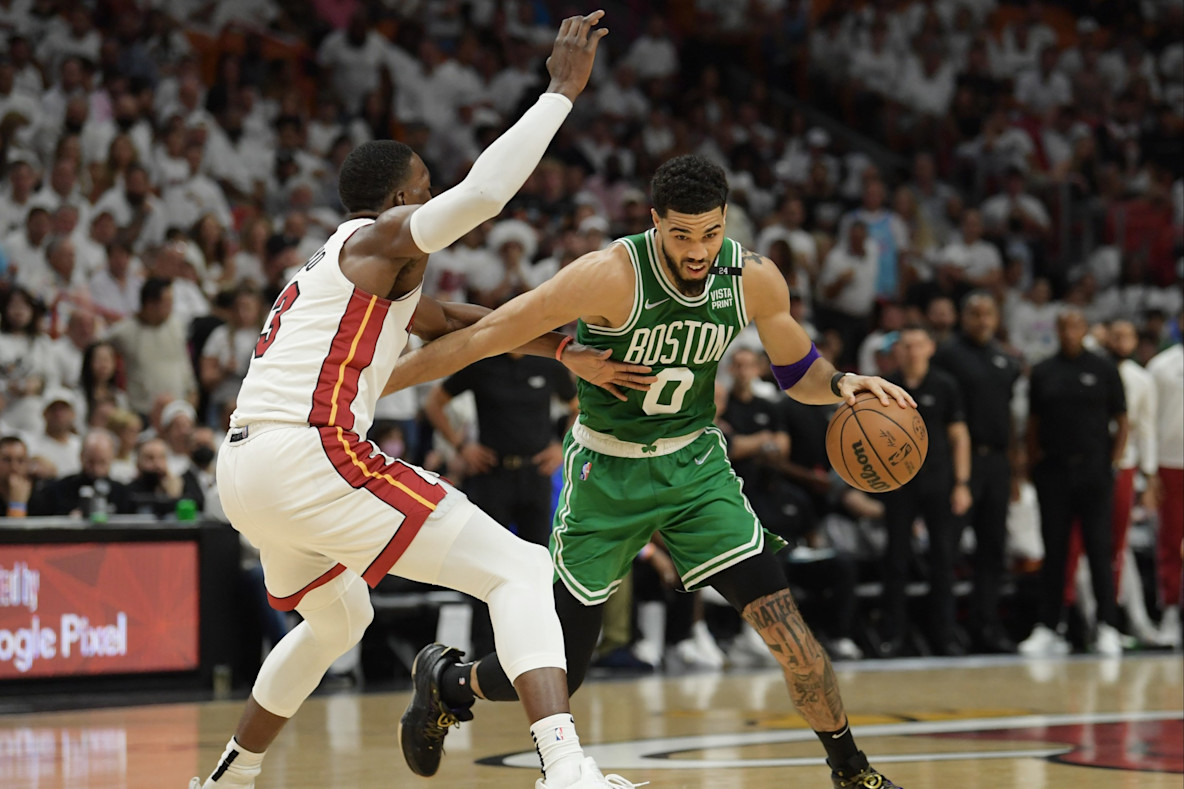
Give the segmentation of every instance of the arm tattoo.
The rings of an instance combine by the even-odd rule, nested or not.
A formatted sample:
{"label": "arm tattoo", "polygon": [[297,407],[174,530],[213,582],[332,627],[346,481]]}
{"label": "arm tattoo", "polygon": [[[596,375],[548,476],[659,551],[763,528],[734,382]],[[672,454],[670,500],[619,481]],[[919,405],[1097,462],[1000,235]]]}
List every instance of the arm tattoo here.
{"label": "arm tattoo", "polygon": [[782,667],[794,706],[814,729],[820,731],[835,731],[843,727],[846,717],[833,668],[826,654],[802,618],[789,590],[785,589],[752,602],[743,612],[743,617],[761,636]]}
{"label": "arm tattoo", "polygon": [[766,260],[765,257],[751,250],[744,250],[741,258],[744,265],[763,265]]}

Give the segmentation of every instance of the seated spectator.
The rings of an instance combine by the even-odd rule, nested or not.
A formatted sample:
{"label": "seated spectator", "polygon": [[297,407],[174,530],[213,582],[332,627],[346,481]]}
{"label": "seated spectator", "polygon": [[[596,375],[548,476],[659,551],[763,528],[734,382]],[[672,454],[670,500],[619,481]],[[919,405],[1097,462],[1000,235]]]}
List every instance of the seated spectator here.
{"label": "seated spectator", "polygon": [[44,305],[23,288],[11,288],[0,304],[0,366],[4,379],[4,406],[0,416],[11,428],[31,433],[41,430],[42,395],[52,374],[50,362],[52,344],[41,325],[45,312]]}
{"label": "seated spectator", "polygon": [[173,400],[164,406],[160,414],[158,435],[166,444],[167,465],[171,476],[182,477],[190,467],[190,455],[196,419],[196,414],[192,405],[183,400]]}
{"label": "seated spectator", "polygon": [[9,233],[0,240],[0,249],[8,262],[7,278],[18,280],[41,277],[48,266],[45,253],[50,238],[51,224],[50,214],[43,206],[33,205],[26,214],[22,227]]}
{"label": "seated spectator", "polygon": [[77,473],[81,467],[81,439],[76,432],[76,420],[78,412],[75,396],[71,391],[59,388],[48,393],[44,399],[44,431],[33,440],[30,447],[30,454],[46,460],[53,466],[55,476],[59,478]]}
{"label": "seated spectator", "polygon": [[226,403],[236,398],[255,350],[262,324],[262,305],[258,292],[250,286],[236,288],[228,322],[214,329],[202,347],[200,359],[200,382],[208,397],[213,413],[219,413]]}
{"label": "seated spectator", "polygon": [[968,210],[963,213],[960,238],[945,246],[938,255],[938,267],[943,270],[941,275],[949,278],[954,284],[955,293],[976,289],[992,290],[1000,284],[1003,272],[1002,259],[997,248],[982,238],[983,231],[981,215],[977,210]]}
{"label": "seated spectator", "polygon": [[89,345],[94,341],[96,333],[96,318],[93,312],[83,309],[72,311],[66,323],[64,334],[53,341],[51,353],[52,371],[50,375],[51,380],[64,387],[76,390],[80,387],[84,354]]}
{"label": "seated spectator", "polygon": [[143,428],[143,422],[137,414],[129,410],[121,410],[117,409],[108,416],[106,429],[116,437],[117,444],[110,472],[111,478],[124,484],[130,483],[136,476],[136,450]]}
{"label": "seated spectator", "polygon": [[108,341],[99,341],[88,345],[82,357],[80,390],[84,398],[88,423],[93,423],[92,414],[100,403],[112,403],[116,409],[124,410],[128,409],[128,397],[118,380],[118,359],[114,346]]}
{"label": "seated spectator", "polygon": [[109,321],[116,322],[138,311],[140,306],[140,292],[144,282],[143,276],[137,272],[140,264],[135,259],[130,245],[121,240],[114,240],[105,246],[105,267],[91,276],[89,286],[93,306]]}
{"label": "seated spectator", "polygon": [[182,476],[183,489],[192,495],[199,512],[222,521],[227,521],[218,495],[215,474],[215,463],[220,434],[216,434],[211,428],[202,426],[194,430],[191,439],[190,465]]}
{"label": "seated spectator", "polygon": [[202,491],[194,486],[187,486],[180,476],[172,474],[169,469],[168,447],[162,439],[154,438],[144,442],[138,447],[136,463],[136,476],[128,486],[132,512],[139,514],[154,514],[160,518],[175,512],[177,502],[183,498],[192,498],[195,502]]}
{"label": "seated spectator", "polygon": [[41,515],[82,517],[101,522],[108,513],[127,513],[131,511],[127,486],[112,479],[110,473],[116,447],[115,438],[108,431],[100,429],[89,431],[81,442],[80,471],[65,476],[42,488],[30,508],[30,515]]}
{"label": "seated spectator", "polygon": [[7,435],[0,438],[0,506],[8,518],[26,517],[30,500],[34,491],[34,479],[29,475],[28,450],[23,440],[17,436]]}

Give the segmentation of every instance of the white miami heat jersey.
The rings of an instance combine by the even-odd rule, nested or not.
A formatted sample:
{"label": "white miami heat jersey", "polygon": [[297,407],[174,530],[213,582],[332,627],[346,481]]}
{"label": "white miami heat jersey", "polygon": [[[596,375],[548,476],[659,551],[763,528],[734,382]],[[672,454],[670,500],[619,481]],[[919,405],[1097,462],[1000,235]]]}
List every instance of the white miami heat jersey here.
{"label": "white miami heat jersey", "polygon": [[287,284],[269,313],[238,397],[237,407],[230,421],[233,428],[260,422],[287,422],[348,431],[364,437],[373,422],[375,405],[408,339],[408,330],[420,297],[421,287],[394,301],[361,291],[340,270],[340,251],[347,238],[373,219],[357,219],[344,222]]}

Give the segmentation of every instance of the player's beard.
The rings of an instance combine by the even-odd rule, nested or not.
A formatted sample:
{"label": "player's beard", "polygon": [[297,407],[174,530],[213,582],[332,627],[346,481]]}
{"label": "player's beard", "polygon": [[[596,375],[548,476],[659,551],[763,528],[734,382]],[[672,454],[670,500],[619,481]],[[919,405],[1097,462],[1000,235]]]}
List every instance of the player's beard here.
{"label": "player's beard", "polygon": [[707,280],[706,276],[702,279],[687,279],[681,276],[677,262],[672,258],[662,245],[660,250],[666,267],[674,283],[681,294],[688,297],[699,297],[704,291]]}

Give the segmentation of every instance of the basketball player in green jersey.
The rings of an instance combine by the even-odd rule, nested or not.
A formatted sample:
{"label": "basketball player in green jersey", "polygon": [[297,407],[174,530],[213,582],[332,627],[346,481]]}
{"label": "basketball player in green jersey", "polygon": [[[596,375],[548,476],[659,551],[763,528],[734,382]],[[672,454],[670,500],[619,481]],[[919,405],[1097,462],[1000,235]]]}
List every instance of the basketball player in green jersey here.
{"label": "basketball player in green jersey", "polygon": [[[558,580],[553,589],[566,643],[568,680],[573,693],[585,676],[600,631],[603,606],[655,530],[660,532],[687,589],[713,585],[758,632],[782,667],[792,701],[825,745],[834,787],[875,789],[896,786],[871,767],[854,743],[830,660],[798,612],[782,566],[773,555],[781,543],[761,528],[728,461],[725,438],[713,424],[716,367],[733,337],[750,321],[755,323],[781,388],[804,403],[853,402],[855,393],[866,390],[905,409],[916,405],[906,391],[879,378],[836,373],[791,316],[787,284],[774,264],[725,237],[727,185],[725,172],[705,158],[689,154],[660,166],[652,179],[653,229],[579,258],[546,283],[463,328],[403,358],[387,389],[442,377],[478,359],[507,351],[576,319],[578,343],[611,352],[613,360],[637,365],[630,388],[622,391],[579,382],[580,417],[564,442],[564,480],[550,545]],[[416,657],[417,692],[404,717],[403,752],[413,771],[430,776],[438,766],[447,723],[471,719],[473,699],[512,700],[517,697],[494,653],[474,663],[460,663],[458,651],[432,644]],[[408,728],[408,720],[429,724]]]}

